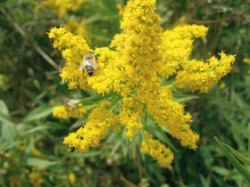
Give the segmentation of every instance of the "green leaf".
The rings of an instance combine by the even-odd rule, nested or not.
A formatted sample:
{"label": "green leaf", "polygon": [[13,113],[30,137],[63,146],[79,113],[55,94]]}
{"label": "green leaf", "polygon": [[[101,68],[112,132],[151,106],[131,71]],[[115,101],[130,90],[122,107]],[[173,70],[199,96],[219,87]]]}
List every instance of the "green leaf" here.
{"label": "green leaf", "polygon": [[111,94],[103,96],[94,94],[92,96],[88,97],[85,98],[81,100],[84,105],[92,105],[97,103],[98,102],[113,96],[115,94]]}
{"label": "green leaf", "polygon": [[22,185],[20,186],[25,187],[30,187],[28,180],[26,175],[22,175]]}
{"label": "green leaf", "polygon": [[69,152],[69,155],[68,153],[67,157],[72,158],[84,158],[93,157],[99,155],[100,155],[100,151],[98,150],[90,150],[90,151],[83,153],[73,153]]}
{"label": "green leaf", "polygon": [[250,159],[234,149],[228,145],[226,144],[223,145],[228,148],[232,153],[236,157],[242,162],[248,165],[250,165]]}
{"label": "green leaf", "polygon": [[28,142],[27,146],[26,144],[25,154],[28,155],[32,152],[32,148],[34,147],[34,141],[33,136],[30,136]]}
{"label": "green leaf", "polygon": [[0,112],[0,117],[1,133],[1,138],[7,140],[14,140],[15,136],[16,136],[15,125],[15,124],[10,121],[4,114]]}
{"label": "green leaf", "polygon": [[81,120],[75,122],[69,129],[70,131],[74,129],[77,129],[87,122],[87,118],[86,120],[87,116],[83,116],[85,117]]}
{"label": "green leaf", "polygon": [[222,175],[223,176],[228,176],[231,172],[231,171],[225,168],[217,166],[213,166],[215,167],[211,167],[211,170],[218,174]]}
{"label": "green leaf", "polygon": [[113,157],[116,152],[120,146],[121,146],[123,142],[122,143],[121,139],[118,139],[118,141],[116,141],[115,145],[114,145],[112,150],[109,155],[111,157]]}
{"label": "green leaf", "polygon": [[199,98],[198,96],[192,95],[175,95],[174,98],[175,96],[174,101],[182,103],[188,102],[188,101]]}
{"label": "green leaf", "polygon": [[36,132],[43,131],[54,128],[55,127],[51,126],[51,124],[47,124],[49,125],[40,125],[28,130],[24,133],[23,132],[24,137],[26,135],[32,134]]}
{"label": "green leaf", "polygon": [[40,169],[45,169],[51,166],[58,164],[59,163],[55,161],[51,161],[38,158],[28,158],[27,163],[28,166],[35,166],[37,169],[42,170]]}
{"label": "green leaf", "polygon": [[53,106],[49,105],[43,105],[41,106],[37,108],[36,108],[29,113],[25,118],[24,121],[27,122],[36,120],[47,117],[47,116],[51,114]]}
{"label": "green leaf", "polygon": [[0,122],[9,124],[13,124],[10,120],[4,113],[0,112]]}
{"label": "green leaf", "polygon": [[17,4],[17,1],[15,0],[7,0],[4,2],[0,2],[0,8],[10,8]]}
{"label": "green leaf", "polygon": [[239,171],[249,184],[250,186],[250,173],[239,161],[225,145],[226,144],[221,143],[216,137],[215,139],[216,141],[219,146],[220,150],[224,152],[225,155],[234,167]]}
{"label": "green leaf", "polygon": [[[245,135],[243,134],[248,132],[241,129],[243,128],[239,128],[239,125],[237,121],[235,121],[233,116],[229,115],[224,115],[224,118],[232,125],[230,126],[231,132],[235,132],[233,133],[232,134],[234,139],[240,147],[240,148],[245,146],[244,139],[245,136],[247,136],[247,134]],[[242,136],[239,136],[239,134],[242,134]]]}
{"label": "green leaf", "polygon": [[168,145],[175,153],[178,153],[179,152],[177,148],[176,148],[172,142],[168,137],[164,131],[167,132],[167,131],[166,129],[162,127],[161,129],[163,130],[156,130],[154,133],[156,137],[164,143]]}
{"label": "green leaf", "polygon": [[202,184],[203,187],[210,187],[210,185],[208,179],[205,179],[203,175],[200,175],[200,177]]}
{"label": "green leaf", "polygon": [[14,147],[15,147],[17,142],[13,141],[6,140],[0,139],[0,150],[3,151],[10,149]]}
{"label": "green leaf", "polygon": [[153,135],[161,141],[169,146],[175,153],[179,152],[178,150],[167,136],[168,132],[168,131],[165,127],[156,125],[153,118],[151,116],[147,115],[145,117],[145,122],[143,123],[148,125],[145,125],[145,129],[149,132],[152,132]]}
{"label": "green leaf", "polygon": [[4,101],[2,100],[0,100],[0,112],[5,115],[8,116],[9,115],[9,111]]}

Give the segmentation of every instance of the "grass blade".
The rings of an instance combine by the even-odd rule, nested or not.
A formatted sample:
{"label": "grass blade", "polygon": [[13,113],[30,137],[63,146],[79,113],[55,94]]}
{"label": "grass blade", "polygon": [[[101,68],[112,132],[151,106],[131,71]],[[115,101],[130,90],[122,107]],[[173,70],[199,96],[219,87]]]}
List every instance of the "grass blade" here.
{"label": "grass blade", "polygon": [[249,184],[250,186],[250,173],[240,162],[232,153],[227,147],[216,138],[215,139],[216,141],[219,146],[220,150],[224,152],[225,155],[233,166],[239,171]]}

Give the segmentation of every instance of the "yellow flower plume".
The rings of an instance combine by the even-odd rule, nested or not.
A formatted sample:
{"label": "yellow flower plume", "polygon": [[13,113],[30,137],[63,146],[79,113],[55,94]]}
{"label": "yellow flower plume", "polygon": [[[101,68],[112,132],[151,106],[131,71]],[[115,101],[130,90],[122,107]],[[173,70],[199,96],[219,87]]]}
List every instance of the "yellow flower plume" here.
{"label": "yellow flower plume", "polygon": [[85,0],[54,0],[45,0],[41,3],[40,7],[48,7],[52,9],[58,16],[60,18],[64,17],[64,16],[67,12],[71,10],[71,11],[75,11],[79,9],[82,3],[83,3],[88,0]]}
{"label": "yellow flower plume", "polygon": [[[101,140],[105,138],[109,128],[125,127],[125,136],[131,139],[136,136],[140,135],[139,131],[143,132],[148,124],[144,121],[145,116],[153,116],[155,123],[150,125],[158,125],[164,128],[173,137],[179,140],[182,145],[192,149],[197,149],[198,134],[192,131],[190,125],[192,118],[190,114],[185,112],[184,105],[175,101],[172,92],[178,88],[185,88],[194,91],[206,92],[218,81],[230,71],[231,65],[234,61],[234,56],[220,53],[220,61],[214,57],[209,59],[207,63],[194,59],[190,59],[194,39],[200,37],[205,37],[208,29],[204,26],[192,25],[179,26],[171,30],[164,31],[160,26],[161,18],[155,11],[156,0],[129,0],[124,10],[121,22],[122,33],[115,35],[109,47],[96,48],[92,50],[89,48],[85,40],[78,36],[75,36],[63,28],[52,28],[48,36],[53,40],[54,47],[61,51],[66,63],[60,75],[64,81],[68,83],[70,90],[79,87],[84,90],[91,89],[102,96],[111,94],[115,95],[112,104],[101,104],[94,109],[89,116],[89,121],[81,128],[65,137],[64,141],[71,149],[79,151],[86,151],[91,147],[95,147],[99,145]],[[160,142],[152,137],[155,132],[149,132],[152,134],[146,139],[142,139],[141,148],[142,153],[148,154],[155,158],[160,165],[172,164],[173,154],[170,149],[166,147]],[[97,56],[98,67],[95,71],[93,76],[88,76],[78,69],[84,55],[91,51]],[[162,85],[161,82],[171,77],[175,77],[175,82],[170,85]]]}
{"label": "yellow flower plume", "polygon": [[66,138],[65,136],[64,141],[63,143],[69,146],[72,151],[77,150],[82,152],[86,152],[91,147],[95,147],[99,146],[101,140],[102,140],[106,137],[108,128],[114,126],[117,122],[117,116],[113,115],[110,111],[106,109],[108,102],[104,101],[91,112],[89,116],[88,121],[85,125],[86,126],[79,128],[76,132],[70,133]]}
{"label": "yellow flower plume", "polygon": [[79,72],[79,67],[82,61],[83,55],[90,51],[91,51],[86,41],[80,36],[76,36],[69,32],[69,31],[62,27],[58,28],[52,28],[48,34],[49,38],[53,40],[53,47],[59,49],[61,52],[63,57],[66,61],[66,63],[61,72],[60,75],[63,81],[67,82],[68,84],[69,89],[75,89],[79,87],[84,90],[87,89],[87,84],[86,77],[82,76],[82,72],[80,70]]}
{"label": "yellow flower plume", "polygon": [[146,132],[145,134],[146,136],[144,140],[142,142],[141,148],[141,152],[145,154],[148,154],[157,161],[158,164],[162,166],[165,166],[170,165],[174,158],[173,152],[163,144],[159,141],[152,138],[152,137],[153,136]]}
{"label": "yellow flower plume", "polygon": [[87,111],[85,107],[81,104],[83,103],[79,103],[74,107],[73,107],[69,105],[66,104],[61,106],[54,107],[52,113],[53,117],[60,119],[66,119],[73,118],[78,119],[82,118]]}

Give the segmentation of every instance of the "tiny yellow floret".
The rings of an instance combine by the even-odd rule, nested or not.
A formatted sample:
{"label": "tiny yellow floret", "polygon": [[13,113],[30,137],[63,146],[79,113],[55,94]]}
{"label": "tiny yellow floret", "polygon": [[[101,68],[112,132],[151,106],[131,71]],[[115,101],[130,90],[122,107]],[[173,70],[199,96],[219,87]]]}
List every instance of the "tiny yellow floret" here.
{"label": "tiny yellow floret", "polygon": [[76,178],[74,173],[72,172],[70,172],[68,176],[69,181],[71,185],[75,184],[75,182]]}

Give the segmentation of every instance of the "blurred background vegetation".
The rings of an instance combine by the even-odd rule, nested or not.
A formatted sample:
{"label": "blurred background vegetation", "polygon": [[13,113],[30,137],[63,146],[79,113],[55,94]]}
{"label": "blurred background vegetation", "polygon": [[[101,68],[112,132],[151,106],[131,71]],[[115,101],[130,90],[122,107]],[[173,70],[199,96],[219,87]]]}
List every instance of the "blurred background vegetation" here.
{"label": "blurred background vegetation", "polygon": [[[70,153],[62,143],[63,137],[70,131],[79,127],[86,118],[79,121],[73,120],[64,121],[55,119],[51,116],[52,107],[62,103],[69,98],[88,98],[91,94],[77,90],[68,92],[67,87],[61,82],[58,74],[64,62],[58,51],[53,48],[46,34],[52,26],[66,25],[74,34],[80,34],[85,37],[92,47],[97,46],[106,46],[119,30],[119,23],[122,7],[126,4],[126,0],[104,0],[83,2],[76,10],[68,10],[63,14],[59,14],[60,10],[39,0],[0,0],[0,134],[0,186],[28,186],[128,186],[138,186],[142,187],[155,186],[170,186],[183,187],[250,186],[250,152],[249,148],[250,128],[250,59],[250,0],[185,0],[181,1],[167,0],[157,0],[157,11],[162,17],[162,28],[169,29],[181,24],[202,24],[210,28],[206,39],[194,41],[193,58],[208,58],[212,55],[222,51],[229,54],[236,54],[236,62],[230,74],[216,85],[208,94],[199,94],[196,98],[186,102],[186,111],[190,111],[193,117],[193,129],[200,134],[201,139],[198,151],[194,152],[175,144],[175,161],[171,167],[161,168],[152,160],[148,157],[141,157],[136,147],[117,135],[111,135],[99,149],[94,149],[86,153]],[[129,154],[132,149],[134,154]]]}

